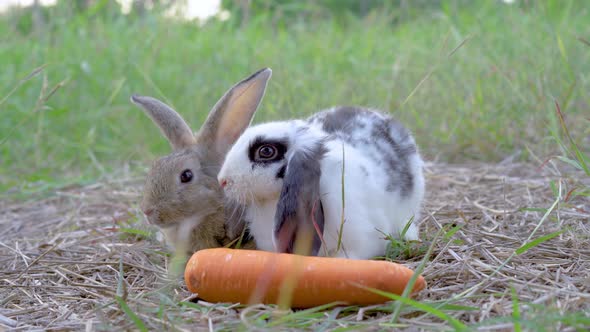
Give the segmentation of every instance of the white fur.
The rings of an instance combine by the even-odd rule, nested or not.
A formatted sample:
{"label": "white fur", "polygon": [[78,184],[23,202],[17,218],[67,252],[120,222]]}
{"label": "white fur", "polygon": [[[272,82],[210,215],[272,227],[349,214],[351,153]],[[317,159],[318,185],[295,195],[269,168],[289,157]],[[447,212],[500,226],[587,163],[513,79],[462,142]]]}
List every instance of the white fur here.
{"label": "white fur", "polygon": [[166,227],[160,227],[160,232],[163,236],[163,238],[158,236],[158,240],[164,242],[170,249],[185,248],[191,244],[189,243],[193,229],[202,222],[204,218],[200,216],[195,217],[197,218],[190,218],[184,219],[173,225]]}
{"label": "white fur", "polygon": [[[418,240],[417,224],[421,202],[424,194],[424,181],[422,173],[422,161],[418,154],[413,155],[410,163],[414,178],[414,186],[411,195],[403,200],[398,191],[387,192],[383,180],[386,176],[385,170],[376,163],[369,152],[374,152],[376,147],[368,146],[358,149],[337,139],[326,142],[328,150],[321,162],[320,193],[324,211],[324,236],[325,245],[320,248],[319,255],[365,259],[385,254],[387,242],[381,232],[398,237],[407,222],[414,216],[414,221],[406,234],[406,239]],[[297,120],[282,122],[273,122],[254,126],[246,130],[230,150],[221,169],[218,178],[227,180],[226,195],[248,205],[247,218],[250,224],[250,230],[261,250],[275,251],[273,232],[275,213],[283,181],[274,177],[279,167],[259,167],[253,168],[248,157],[249,143],[258,136],[262,135],[267,138],[288,138],[290,145],[286,155],[287,161],[295,149],[304,149],[324,138],[326,134],[317,121],[310,123]],[[345,156],[344,173],[345,198],[344,225],[341,240],[341,251],[337,252],[338,241],[342,214],[342,151],[343,147]],[[370,137],[371,133],[366,130],[357,129],[354,135],[361,137]],[[296,131],[302,127],[310,127],[308,131],[300,132]],[[398,138],[399,133],[391,133],[394,138]],[[368,171],[366,175],[362,168]]]}

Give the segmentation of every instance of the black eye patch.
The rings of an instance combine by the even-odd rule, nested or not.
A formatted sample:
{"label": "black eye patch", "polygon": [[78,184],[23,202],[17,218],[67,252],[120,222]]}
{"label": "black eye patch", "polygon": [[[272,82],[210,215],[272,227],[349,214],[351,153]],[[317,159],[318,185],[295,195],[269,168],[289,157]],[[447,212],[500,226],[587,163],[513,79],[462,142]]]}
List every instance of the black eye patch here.
{"label": "black eye patch", "polygon": [[248,156],[251,162],[255,164],[268,164],[283,160],[288,147],[287,139],[268,139],[261,136],[257,136],[251,143],[248,150]]}

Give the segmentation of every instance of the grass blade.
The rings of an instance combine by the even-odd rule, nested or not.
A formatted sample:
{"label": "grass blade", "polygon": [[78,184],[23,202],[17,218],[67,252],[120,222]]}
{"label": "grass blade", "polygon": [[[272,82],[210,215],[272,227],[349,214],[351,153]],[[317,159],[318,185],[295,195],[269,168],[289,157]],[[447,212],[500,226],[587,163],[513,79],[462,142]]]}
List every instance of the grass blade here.
{"label": "grass blade", "polygon": [[540,237],[530,242],[526,243],[520,247],[516,250],[516,254],[518,255],[522,254],[532,248],[555,237],[563,233],[566,230],[561,230],[554,232]]}
{"label": "grass blade", "polygon": [[522,328],[520,322],[520,310],[518,297],[514,288],[515,287],[511,287],[513,310],[512,316],[514,323],[514,331],[517,332],[521,332]]}
{"label": "grass blade", "polygon": [[557,101],[555,101],[556,111],[562,128],[565,134],[569,141],[574,152],[574,154],[580,164],[586,175],[590,176],[590,168],[589,168],[585,157],[579,149],[577,145],[571,136],[570,132],[565,123],[565,120],[559,104]]}
{"label": "grass blade", "polygon": [[590,46],[590,41],[587,40],[581,37],[577,37],[577,40],[588,46]]}
{"label": "grass blade", "polygon": [[[442,304],[444,305],[436,306],[437,309],[447,311],[473,311],[482,310],[478,307],[452,304]],[[433,304],[438,304],[435,302],[433,302]]]}
{"label": "grass blade", "polygon": [[445,233],[444,236],[445,239],[448,240],[456,233],[463,228],[463,225],[453,225],[450,230]]}
{"label": "grass blade", "polygon": [[359,287],[375,293],[384,297],[397,301],[415,308],[421,311],[426,312],[443,320],[447,322],[457,330],[462,331],[467,330],[467,326],[462,323],[458,320],[448,315],[442,311],[435,308],[431,306],[411,299],[402,295],[402,296],[395,294],[364,286],[365,285],[355,284]]}
{"label": "grass blade", "polygon": [[0,100],[0,106],[5,103],[8,98],[15,92],[17,91],[19,87],[23,85],[23,84],[37,75],[43,71],[46,66],[45,64],[36,68],[30,73],[18,82],[14,87],[5,97]]}
{"label": "grass blade", "polygon": [[456,52],[466,44],[472,37],[471,34],[464,39],[450,52],[449,52],[448,56],[449,58],[453,56]]}
{"label": "grass blade", "polygon": [[567,59],[567,54],[565,48],[565,47],[562,40],[560,36],[558,34],[557,38],[558,48],[562,57],[562,58]]}
{"label": "grass blade", "polygon": [[134,228],[122,227],[118,229],[120,232],[133,235],[137,235],[145,238],[149,238],[151,234],[149,231]]}
{"label": "grass blade", "polygon": [[334,302],[330,303],[311,308],[298,311],[284,316],[274,321],[273,321],[266,325],[268,327],[276,326],[299,318],[303,318],[308,315],[323,311],[332,307],[345,304],[346,303],[340,302]]}
{"label": "grass blade", "polygon": [[[410,279],[403,292],[401,297],[408,298],[413,287],[418,277],[423,270],[434,248],[435,243],[442,233],[444,228],[441,228],[437,233],[433,239],[424,257],[417,268],[415,269],[414,273]],[[402,304],[405,303],[401,301],[396,303],[390,322],[395,323],[398,319],[402,309]]]}
{"label": "grass blade", "polygon": [[575,160],[562,156],[556,156],[555,158],[561,161],[570,165],[575,168],[583,171],[583,167]]}
{"label": "grass blade", "polygon": [[[432,75],[436,70],[438,66],[436,63],[418,83],[408,95],[401,104],[400,107],[402,107],[408,103],[410,99],[414,96],[421,87]],[[451,57],[468,42],[471,38],[471,36],[468,36],[468,37],[464,39],[452,50],[448,53],[447,58]]]}
{"label": "grass blade", "polygon": [[344,186],[345,168],[345,151],[344,144],[342,144],[342,160],[341,183],[342,189],[341,194],[342,206],[341,215],[341,219],[340,228],[338,234],[337,248],[336,251],[337,252],[341,249],[341,244],[343,229],[345,221],[345,190]]}
{"label": "grass blade", "polygon": [[122,311],[129,317],[137,328],[138,330],[143,332],[148,330],[146,326],[142,320],[135,314],[123,299],[119,296],[115,296],[115,299],[117,302]]}
{"label": "grass blade", "polygon": [[414,216],[413,215],[405,225],[401,232],[400,237],[401,239],[405,238],[405,236],[409,228],[412,224],[414,220]]}

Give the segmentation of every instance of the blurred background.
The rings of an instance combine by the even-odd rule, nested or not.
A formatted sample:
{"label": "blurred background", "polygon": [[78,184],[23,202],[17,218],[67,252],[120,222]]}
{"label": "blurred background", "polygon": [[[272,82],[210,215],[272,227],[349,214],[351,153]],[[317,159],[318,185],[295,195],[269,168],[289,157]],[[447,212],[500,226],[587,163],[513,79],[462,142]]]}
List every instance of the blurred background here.
{"label": "blurred background", "polygon": [[171,150],[156,126],[128,100],[132,92],[157,97],[174,106],[196,130],[219,97],[233,84],[264,66],[273,68],[273,76],[255,122],[306,116],[318,110],[339,104],[358,105],[382,108],[404,122],[414,133],[427,160],[441,162],[539,162],[556,151],[555,136],[559,129],[554,102],[559,104],[574,138],[586,149],[590,146],[590,2],[583,0],[506,1],[430,0],[220,0],[129,0],[125,1],[91,0],[0,0],[0,195],[25,195],[72,184],[143,173],[154,158]]}

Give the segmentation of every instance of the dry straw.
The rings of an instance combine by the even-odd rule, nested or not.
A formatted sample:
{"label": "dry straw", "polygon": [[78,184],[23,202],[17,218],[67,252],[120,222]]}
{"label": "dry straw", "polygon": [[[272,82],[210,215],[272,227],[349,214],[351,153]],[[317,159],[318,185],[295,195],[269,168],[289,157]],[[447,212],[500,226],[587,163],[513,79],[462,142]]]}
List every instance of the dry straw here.
{"label": "dry straw", "polygon": [[[137,208],[142,179],[127,179],[80,187],[65,188],[45,198],[26,201],[0,200],[0,329],[28,330],[32,329],[95,330],[149,329],[210,330],[257,327],[268,318],[296,330],[296,319],[305,319],[310,325],[302,325],[309,329],[357,325],[366,327],[390,324],[391,316],[383,306],[351,309],[340,307],[324,308],[323,312],[286,317],[266,306],[255,306],[245,310],[237,306],[210,304],[196,301],[180,280],[167,275],[170,259],[165,250],[152,235],[153,229],[146,225]],[[530,165],[457,165],[429,164],[427,168],[428,193],[420,232],[428,239],[440,229],[453,224],[462,227],[449,239],[436,242],[431,260],[423,272],[430,286],[417,297],[427,303],[452,300],[451,304],[476,308],[458,307],[446,313],[469,326],[485,320],[487,330],[512,330],[512,323],[495,317],[513,317],[514,290],[520,307],[518,314],[524,318],[535,319],[535,304],[556,312],[590,311],[590,209],[587,198],[575,198],[565,203],[561,201],[540,227],[539,222],[556,197],[548,185],[550,179],[559,179],[559,175]],[[398,323],[418,328],[441,328],[441,320],[431,315],[404,308]],[[538,226],[535,238],[561,230],[560,234],[517,255],[512,255]],[[416,269],[422,256],[403,262]],[[561,178],[563,186],[574,180]]]}

